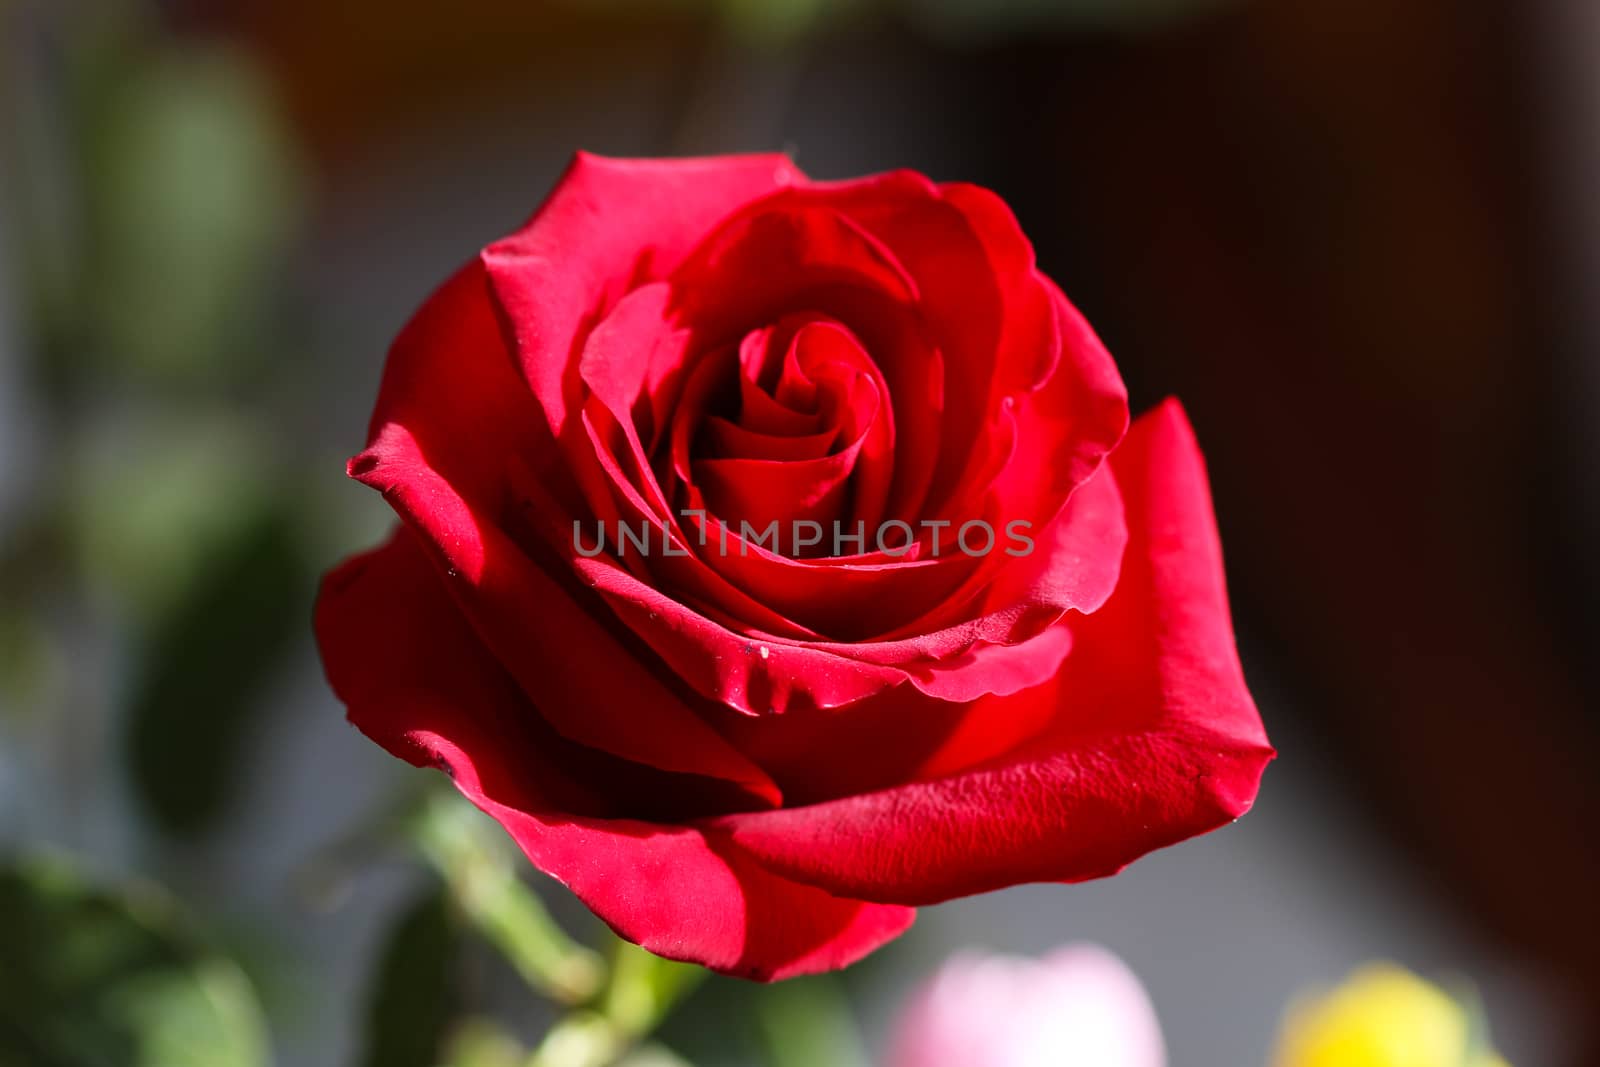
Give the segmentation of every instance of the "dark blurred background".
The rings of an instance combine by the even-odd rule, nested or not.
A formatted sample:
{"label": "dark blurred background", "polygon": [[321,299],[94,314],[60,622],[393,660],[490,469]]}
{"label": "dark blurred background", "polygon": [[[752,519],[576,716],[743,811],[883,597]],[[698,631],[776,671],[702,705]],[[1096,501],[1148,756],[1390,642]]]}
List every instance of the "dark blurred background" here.
{"label": "dark blurred background", "polygon": [[[991,186],[1012,204],[1045,267],[1102,332],[1142,408],[1171,393],[1187,404],[1210,463],[1246,667],[1279,750],[1256,811],[1234,828],[1146,860],[1109,884],[1025,889],[930,910],[912,936],[848,978],[870,1035],[921,968],[961,943],[1031,951],[1087,937],[1121,952],[1148,983],[1179,1067],[1262,1063],[1285,992],[1374,956],[1473,979],[1515,1067],[1600,1065],[1600,862],[1594,784],[1600,690],[1600,7],[1583,0],[1461,4],[1458,0],[455,0],[196,0],[159,4],[14,0],[0,11],[0,239],[0,847],[62,850],[95,871],[162,882],[240,959],[262,992],[279,1063],[348,1063],[361,1038],[363,984],[410,876],[396,869],[357,879],[332,911],[313,909],[294,887],[320,849],[412,778],[348,728],[320,679],[307,623],[316,574],[387,527],[382,501],[342,480],[342,458],[359,448],[386,345],[409,312],[455,265],[526,218],[576,148],[624,156],[785,149],[816,178],[903,167]],[[690,1045],[697,1004],[741,1003],[733,984],[702,995],[678,1024]]]}

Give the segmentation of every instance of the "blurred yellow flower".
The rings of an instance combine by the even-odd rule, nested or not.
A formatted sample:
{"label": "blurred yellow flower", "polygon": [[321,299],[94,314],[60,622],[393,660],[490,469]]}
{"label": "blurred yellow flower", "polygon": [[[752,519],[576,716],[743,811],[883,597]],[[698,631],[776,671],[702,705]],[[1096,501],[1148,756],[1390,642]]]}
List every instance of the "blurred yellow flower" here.
{"label": "blurred yellow flower", "polygon": [[1299,1002],[1289,1009],[1279,1041],[1273,1067],[1507,1067],[1506,1062],[1481,1043],[1468,1010],[1438,987],[1395,965],[1373,964],[1359,970],[1332,992]]}

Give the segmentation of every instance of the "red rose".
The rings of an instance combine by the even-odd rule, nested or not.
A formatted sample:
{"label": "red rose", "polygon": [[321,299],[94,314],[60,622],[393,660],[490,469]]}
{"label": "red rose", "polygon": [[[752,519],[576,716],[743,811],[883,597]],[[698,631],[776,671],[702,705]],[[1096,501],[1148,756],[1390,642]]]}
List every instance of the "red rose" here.
{"label": "red rose", "polygon": [[357,726],[399,757],[446,768],[461,791],[505,826],[535,864],[568,886],[622,936],[660,954],[766,980],[844,966],[906,929],[915,906],[1028,881],[1074,881],[1112,874],[1141,854],[1231,821],[1250,806],[1270,750],[1237,663],[1203,464],[1181,409],[1170,401],[1129,426],[1125,391],[1112,360],[1079,314],[1042,273],[1007,206],[989,191],[906,173],[814,184],[782,156],[631,162],[580,155],[531,222],[472,261],[430,299],[393,345],[366,447],[349,473],[383,493],[404,521],[388,544],[347,562],[324,580],[316,622],[329,677]]}

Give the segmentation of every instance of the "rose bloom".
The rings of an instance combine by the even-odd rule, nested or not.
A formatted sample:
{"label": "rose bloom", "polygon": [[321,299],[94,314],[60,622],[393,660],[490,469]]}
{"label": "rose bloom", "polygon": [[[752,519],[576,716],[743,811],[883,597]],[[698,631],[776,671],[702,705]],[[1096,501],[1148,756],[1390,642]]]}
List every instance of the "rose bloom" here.
{"label": "rose bloom", "polygon": [[[1043,274],[1008,207],[990,191],[901,172],[843,182],[811,182],[784,156],[621,161],[580,154],[531,221],[463,266],[406,325],[390,352],[367,442],[348,473],[383,494],[403,520],[387,544],[347,561],[324,579],[315,620],[327,672],[353,723],[399,758],[444,769],[464,794],[503,825],[535,865],[568,886],[621,936],[659,954],[762,980],[842,967],[905,930],[916,906],[1029,881],[1075,881],[1112,874],[1143,853],[1227,823],[1249,808],[1271,751],[1237,663],[1204,467],[1181,407],[1168,401],[1132,423],[1116,366],[1082,317]],[[805,535],[751,543],[742,531],[799,520],[868,537],[839,555]],[[999,535],[992,551],[961,551],[955,535],[979,519]],[[613,538],[592,556],[599,532],[650,529],[650,551]],[[1025,530],[1032,550],[1014,554],[1007,530]]]}
{"label": "rose bloom", "polygon": [[1164,1045],[1155,1011],[1138,979],[1120,959],[1096,945],[1072,945],[1055,950],[1042,959],[975,953],[953,955],[912,997],[895,1022],[886,1067],[1166,1067]]}

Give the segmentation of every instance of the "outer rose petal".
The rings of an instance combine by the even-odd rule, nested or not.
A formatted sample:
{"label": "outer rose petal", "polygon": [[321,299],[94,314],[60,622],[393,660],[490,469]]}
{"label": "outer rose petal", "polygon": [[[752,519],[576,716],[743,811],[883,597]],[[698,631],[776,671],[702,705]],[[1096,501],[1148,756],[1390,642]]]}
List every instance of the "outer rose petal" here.
{"label": "outer rose petal", "polygon": [[1118,590],[1098,613],[1070,622],[1076,641],[1057,679],[994,705],[1000,716],[1037,714],[1037,701],[1050,702],[1054,722],[1018,750],[975,770],[828,802],[712,820],[775,871],[843,895],[892,903],[923,904],[1029,881],[1074,881],[1113,874],[1142,854],[1225,824],[1250,809],[1265,765],[1273,756],[1237,660],[1203,463],[1181,407],[1170,401],[1140,419],[1110,462],[1127,503],[1130,542]]}
{"label": "outer rose petal", "polygon": [[805,178],[785,155],[761,155],[669,160],[604,158],[580,152],[537,213],[519,232],[490,246],[482,255],[509,323],[519,363],[556,436],[562,440],[569,416],[575,413],[580,385],[573,346],[590,323],[630,289],[665,276],[722,220],[753,199]]}
{"label": "outer rose petal", "polygon": [[[395,342],[384,375],[367,449],[351,461],[350,474],[378,490],[428,545],[472,625],[553,725],[572,740],[669,771],[711,775],[737,782],[753,796],[774,804],[780,799],[768,777],[724,745],[697,715],[621,641],[601,612],[589,611],[568,589],[525,555],[501,525],[509,500],[508,475],[528,454],[541,454],[538,416],[500,340],[481,263],[470,263],[425,304]],[[529,656],[529,651],[565,647],[564,656]]]}
{"label": "outer rose petal", "polygon": [[1164,1046],[1155,1012],[1141,984],[1124,963],[1108,952],[1090,944],[1059,948],[1043,959],[964,953],[951,957],[917,993],[897,1020],[887,1067],[1165,1067]]}
{"label": "outer rose petal", "polygon": [[584,787],[569,780],[565,760],[517,732],[535,717],[515,685],[478,642],[410,533],[402,531],[389,544],[346,563],[326,578],[317,605],[317,630],[331,684],[347,705],[351,722],[394,754],[420,766],[445,767],[461,792],[505,827],[534,864],[565,884],[622,936],[662,956],[698,962],[724,973],[769,980],[844,967],[905,930],[915,916],[911,909],[843,900],[775,875],[754,862],[720,833],[679,826],[565,814],[552,806],[552,796],[574,796]]}

